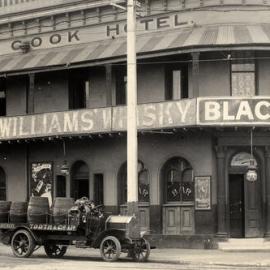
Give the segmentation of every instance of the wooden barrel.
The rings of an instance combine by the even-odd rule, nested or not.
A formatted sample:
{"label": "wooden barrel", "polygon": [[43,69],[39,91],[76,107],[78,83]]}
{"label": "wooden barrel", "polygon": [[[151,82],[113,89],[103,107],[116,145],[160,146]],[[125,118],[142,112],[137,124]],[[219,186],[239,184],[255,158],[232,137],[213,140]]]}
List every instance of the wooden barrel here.
{"label": "wooden barrel", "polygon": [[67,222],[68,215],[68,211],[73,205],[74,207],[74,199],[72,198],[68,198],[59,197],[55,198],[52,209],[53,221],[56,224],[66,224]]}
{"label": "wooden barrel", "polygon": [[10,209],[10,222],[15,223],[26,223],[27,221],[27,211],[28,203],[26,202],[12,202]]}
{"label": "wooden barrel", "polygon": [[9,218],[8,219],[9,215],[9,214],[11,203],[10,201],[0,201],[0,223],[7,223]]}
{"label": "wooden barrel", "polygon": [[36,224],[47,223],[49,211],[49,203],[48,198],[44,197],[31,197],[28,205],[27,216],[28,222],[33,224],[34,223]]}

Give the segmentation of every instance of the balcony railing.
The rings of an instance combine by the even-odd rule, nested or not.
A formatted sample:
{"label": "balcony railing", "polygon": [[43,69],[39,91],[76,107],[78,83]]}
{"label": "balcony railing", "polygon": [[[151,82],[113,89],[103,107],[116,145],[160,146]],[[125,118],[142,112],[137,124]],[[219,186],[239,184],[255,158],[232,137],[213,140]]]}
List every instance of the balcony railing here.
{"label": "balcony railing", "polygon": [[98,2],[102,3],[102,0],[95,0],[91,1],[91,0],[86,1],[80,0],[0,0],[0,15],[8,15],[12,13],[18,13],[26,11],[43,9],[46,8],[55,8],[55,6],[61,6],[79,3],[90,2],[88,3],[94,2]]}
{"label": "balcony railing", "polygon": [[[150,13],[157,13],[168,10],[180,10],[202,8],[206,7],[219,6],[221,7],[226,6],[238,6],[240,5],[247,6],[251,5],[268,6],[270,5],[270,0],[184,0],[180,1],[169,1],[165,6],[162,1],[149,1],[150,5],[149,7],[142,6],[143,11],[147,8]],[[40,9],[45,8],[54,7],[58,5],[63,5],[72,3],[83,2],[82,0],[0,0],[0,15],[6,15],[19,12],[28,11],[35,9]],[[93,2],[102,2],[102,0],[97,1],[93,0]]]}

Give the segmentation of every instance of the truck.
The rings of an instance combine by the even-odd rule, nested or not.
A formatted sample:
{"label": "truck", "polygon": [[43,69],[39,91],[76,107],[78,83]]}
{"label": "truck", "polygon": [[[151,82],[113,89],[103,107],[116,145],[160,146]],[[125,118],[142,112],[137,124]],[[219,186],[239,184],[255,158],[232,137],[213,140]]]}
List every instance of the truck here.
{"label": "truck", "polygon": [[142,232],[135,216],[111,215],[107,216],[103,214],[102,206],[89,207],[85,202],[84,205],[74,206],[68,212],[66,222],[61,224],[57,224],[50,221],[43,223],[16,223],[12,222],[0,223],[0,235],[2,243],[10,246],[14,255],[21,258],[26,258],[32,255],[38,248],[43,246],[46,254],[50,258],[60,258],[64,256],[69,246],[74,245],[78,248],[92,248],[99,249],[101,256],[104,261],[110,262],[118,260],[121,253],[125,253],[135,261],[140,262],[144,262],[148,260],[151,248],[149,243],[144,236],[146,232]]}

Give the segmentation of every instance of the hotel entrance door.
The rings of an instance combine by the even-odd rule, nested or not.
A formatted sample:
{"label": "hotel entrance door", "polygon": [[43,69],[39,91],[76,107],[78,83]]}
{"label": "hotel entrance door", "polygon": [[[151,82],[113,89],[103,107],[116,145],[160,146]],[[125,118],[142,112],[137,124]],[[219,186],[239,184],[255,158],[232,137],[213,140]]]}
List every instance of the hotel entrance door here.
{"label": "hotel entrance door", "polygon": [[259,194],[260,191],[259,186],[259,179],[255,182],[250,182],[245,179],[245,174],[229,174],[229,201],[230,233],[230,237],[237,238],[242,238],[263,237],[263,232],[261,226],[262,223],[261,218],[261,197]]}

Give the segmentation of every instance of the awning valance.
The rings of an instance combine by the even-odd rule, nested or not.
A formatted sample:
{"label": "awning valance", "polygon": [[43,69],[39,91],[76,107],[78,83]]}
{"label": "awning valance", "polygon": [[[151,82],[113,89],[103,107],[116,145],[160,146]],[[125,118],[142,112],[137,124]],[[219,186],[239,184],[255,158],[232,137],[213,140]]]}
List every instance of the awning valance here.
{"label": "awning valance", "polygon": [[[266,46],[267,48],[270,44],[270,24],[254,25],[222,25],[192,26],[166,31],[151,32],[137,35],[137,52],[139,56],[145,55],[149,55],[160,52],[167,52],[177,50],[178,52],[188,52],[188,50],[202,50],[206,48],[229,47],[240,47],[244,46],[255,47]],[[125,57],[126,53],[126,37],[117,37],[101,41],[97,41],[83,44],[66,46],[56,48],[33,50],[25,54],[17,53],[0,56],[0,73],[6,73],[24,71],[49,67],[54,67],[69,66],[74,64],[103,61],[107,59],[116,59],[120,57]]]}

